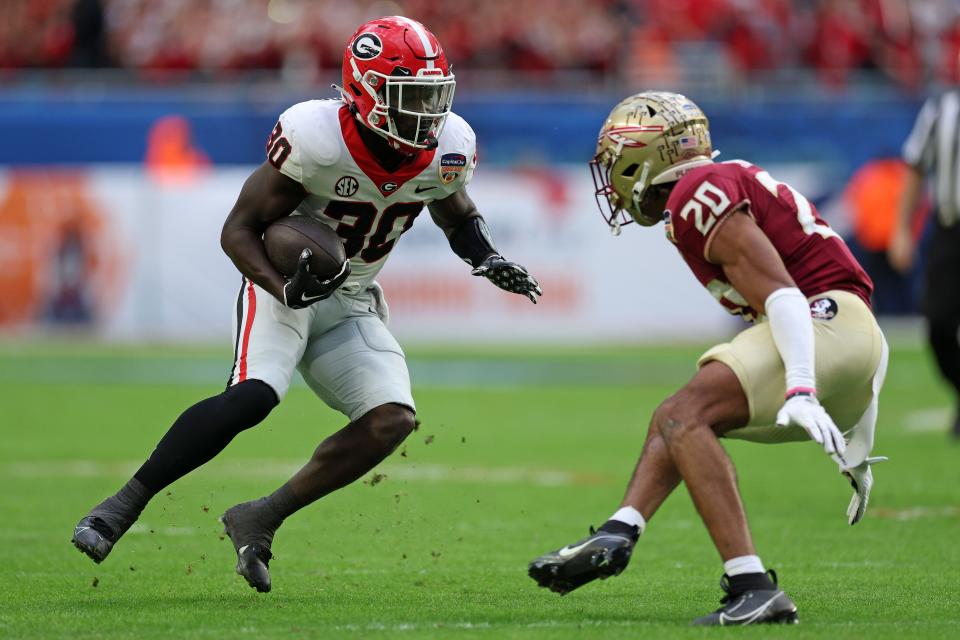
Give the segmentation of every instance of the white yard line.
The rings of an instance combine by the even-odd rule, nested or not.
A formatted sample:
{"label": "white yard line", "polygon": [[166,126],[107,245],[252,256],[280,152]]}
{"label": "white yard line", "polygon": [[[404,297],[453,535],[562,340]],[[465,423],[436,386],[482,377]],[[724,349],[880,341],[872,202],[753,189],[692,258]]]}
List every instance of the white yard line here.
{"label": "white yard line", "polygon": [[206,530],[199,527],[184,527],[170,526],[156,527],[144,522],[138,522],[131,526],[126,535],[157,534],[161,534],[167,536],[175,536],[179,537],[188,536],[193,536],[199,534],[207,534]]}
{"label": "white yard line", "polygon": [[945,407],[938,407],[936,408],[929,408],[917,409],[909,412],[905,415],[904,424],[904,430],[910,432],[946,432],[949,427],[952,416],[950,409]]}
{"label": "white yard line", "polygon": [[[520,467],[489,467],[410,463],[380,465],[375,472],[386,476],[385,480],[396,480],[410,482],[452,482],[469,484],[528,485],[544,487],[562,487],[580,484],[604,484],[612,480],[606,476],[559,470],[536,469]],[[132,461],[54,460],[38,460],[5,463],[0,466],[0,475],[19,478],[89,478],[130,476],[141,463]],[[219,478],[288,477],[302,466],[304,460],[256,460],[216,462],[203,468],[203,474]]]}
{"label": "white yard line", "polygon": [[[499,629],[506,633],[513,629],[530,629],[635,628],[649,631],[651,620],[638,617],[633,620],[614,619],[600,620],[596,619],[548,620],[527,623],[513,622],[481,622],[459,621],[440,622],[348,624],[318,627],[316,631],[349,632],[415,632],[447,630]],[[932,628],[943,628],[943,625],[954,625],[959,621],[938,619],[934,623],[927,620],[902,620],[897,623],[923,629]],[[857,621],[857,627],[874,627],[881,628],[890,625],[885,621]],[[850,622],[820,622],[822,627],[835,627],[846,630],[850,627]],[[660,627],[674,626],[676,621],[666,619],[653,623]],[[850,634],[838,631],[840,638]],[[252,628],[251,632],[259,632]],[[707,633],[704,637],[711,635]]]}
{"label": "white yard line", "polygon": [[369,632],[373,631],[390,632],[411,632],[432,630],[477,629],[498,629],[525,628],[529,629],[546,628],[621,627],[641,626],[644,622],[639,620],[609,620],[579,619],[567,621],[542,621],[526,623],[499,622],[495,623],[462,621],[383,624],[385,623],[349,624],[332,626],[325,629],[333,631]]}
{"label": "white yard line", "polygon": [[908,521],[927,518],[956,518],[960,517],[960,506],[916,506],[898,509],[879,507],[873,507],[868,510],[868,517],[872,517],[902,521]]}

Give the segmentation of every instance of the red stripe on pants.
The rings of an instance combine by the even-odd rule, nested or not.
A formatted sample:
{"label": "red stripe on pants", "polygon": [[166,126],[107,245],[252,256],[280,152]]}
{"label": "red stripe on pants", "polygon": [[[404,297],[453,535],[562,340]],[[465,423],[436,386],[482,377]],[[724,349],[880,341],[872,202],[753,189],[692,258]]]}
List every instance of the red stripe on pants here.
{"label": "red stripe on pants", "polygon": [[244,328],[239,363],[239,367],[238,382],[243,382],[247,376],[247,358],[249,339],[256,311],[256,297],[252,281],[249,281],[247,290],[248,298],[248,305],[247,316]]}

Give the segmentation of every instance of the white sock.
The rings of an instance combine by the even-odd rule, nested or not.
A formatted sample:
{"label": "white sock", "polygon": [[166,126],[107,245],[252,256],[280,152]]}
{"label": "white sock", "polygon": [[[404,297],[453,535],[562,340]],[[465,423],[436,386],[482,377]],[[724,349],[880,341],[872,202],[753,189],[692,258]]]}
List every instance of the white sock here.
{"label": "white sock", "polygon": [[618,521],[630,525],[637,526],[640,534],[644,532],[646,522],[642,514],[636,509],[630,506],[626,506],[621,508],[612,515],[609,519]]}
{"label": "white sock", "polygon": [[765,569],[759,556],[755,555],[748,555],[733,558],[724,562],[724,569],[726,574],[731,577],[738,575],[752,573],[764,573]]}

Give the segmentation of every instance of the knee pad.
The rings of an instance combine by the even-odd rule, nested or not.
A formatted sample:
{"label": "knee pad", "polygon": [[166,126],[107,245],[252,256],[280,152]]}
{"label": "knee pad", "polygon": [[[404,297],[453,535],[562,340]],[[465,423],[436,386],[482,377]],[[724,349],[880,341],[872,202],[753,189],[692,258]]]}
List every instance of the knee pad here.
{"label": "knee pad", "polygon": [[230,387],[221,394],[221,400],[222,410],[231,413],[243,415],[248,418],[256,424],[266,418],[272,410],[279,402],[277,395],[270,386],[260,380],[250,379]]}

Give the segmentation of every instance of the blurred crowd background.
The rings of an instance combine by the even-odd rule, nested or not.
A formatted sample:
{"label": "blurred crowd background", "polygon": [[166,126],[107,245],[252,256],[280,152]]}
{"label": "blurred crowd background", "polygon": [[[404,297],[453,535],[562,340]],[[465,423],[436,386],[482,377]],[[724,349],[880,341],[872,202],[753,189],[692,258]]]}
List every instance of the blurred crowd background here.
{"label": "blurred crowd background", "polygon": [[[429,340],[448,331],[508,338],[594,338],[600,334],[637,341],[661,335],[705,335],[729,327],[704,311],[703,293],[680,268],[639,284],[635,297],[597,290],[609,273],[635,273],[637,255],[659,265],[676,258],[658,234],[630,233],[630,240],[611,246],[594,207],[586,162],[594,153],[597,129],[613,104],[629,93],[654,88],[685,92],[705,109],[721,159],[748,158],[803,192],[844,236],[878,284],[874,308],[887,316],[918,311],[920,264],[908,275],[893,270],[885,257],[907,171],[899,153],[925,97],[960,82],[960,0],[487,0],[460,3],[446,0],[0,0],[0,292],[0,332],[78,324],[106,337],[218,339],[225,329],[218,311],[229,306],[236,273],[216,244],[219,227],[250,167],[263,161],[263,144],[282,110],[301,100],[335,96],[344,46],[358,25],[375,16],[402,14],[421,21],[438,35],[457,74],[456,110],[476,130],[481,166],[470,193],[482,206],[505,253],[525,258],[552,290],[518,333],[517,315],[481,289],[467,294],[460,276],[441,281],[419,265],[426,257],[454,270],[444,239],[417,225],[403,241],[419,252],[408,265],[401,250],[385,273],[399,333]],[[915,233],[926,234],[923,214]]]}
{"label": "blurred crowd background", "polygon": [[171,75],[222,78],[253,70],[285,70],[299,81],[313,73],[338,68],[346,36],[363,20],[380,15],[401,14],[417,17],[437,34],[457,68],[495,73],[502,84],[536,73],[540,80],[568,71],[598,72],[611,81],[656,80],[681,85],[714,79],[727,83],[766,82],[795,78],[798,73],[812,74],[825,86],[842,90],[852,81],[888,82],[913,92],[931,82],[948,83],[960,80],[960,4],[955,0],[486,0],[479,2],[344,0],[3,0],[4,17],[0,24],[0,67],[7,76],[31,70],[71,67],[125,69],[149,80],[170,79]]}

